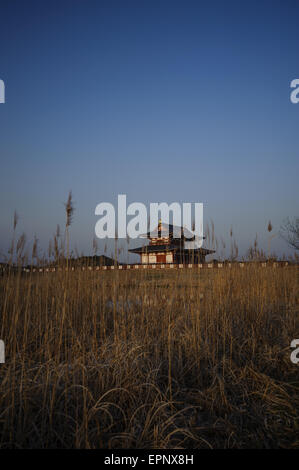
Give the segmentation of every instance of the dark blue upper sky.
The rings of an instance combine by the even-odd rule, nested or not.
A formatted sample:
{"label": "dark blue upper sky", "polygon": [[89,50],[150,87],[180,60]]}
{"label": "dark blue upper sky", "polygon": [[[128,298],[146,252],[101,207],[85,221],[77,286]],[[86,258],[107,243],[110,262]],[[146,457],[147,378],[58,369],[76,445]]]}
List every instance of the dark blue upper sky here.
{"label": "dark blue upper sky", "polygon": [[[52,0],[35,1],[1,0],[0,5],[0,77],[6,84],[6,103],[0,105],[1,205],[1,249],[5,249],[11,236],[12,215],[15,208],[21,216],[19,230],[27,233],[30,241],[36,233],[45,248],[57,224],[64,221],[64,203],[69,189],[73,190],[76,207],[71,242],[86,253],[90,252],[96,219],[93,209],[102,201],[115,203],[118,194],[127,194],[129,202],[204,202],[204,221],[214,219],[217,237],[227,238],[231,224],[243,251],[258,233],[262,244],[265,240],[267,223],[270,218],[276,232],[285,217],[298,215],[298,178],[299,170],[298,145],[299,106],[290,102],[290,81],[299,76],[299,1],[293,0],[225,1],[132,1]],[[284,242],[277,236],[272,245],[280,253],[287,250]]]}

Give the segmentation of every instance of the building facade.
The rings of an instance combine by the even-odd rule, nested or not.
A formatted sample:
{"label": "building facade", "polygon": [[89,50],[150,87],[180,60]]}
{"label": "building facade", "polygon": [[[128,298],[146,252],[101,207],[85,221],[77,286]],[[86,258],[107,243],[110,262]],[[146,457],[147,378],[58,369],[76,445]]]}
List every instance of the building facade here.
{"label": "building facade", "polygon": [[142,264],[196,264],[204,262],[207,255],[215,252],[204,248],[186,248],[186,241],[190,246],[190,242],[194,242],[196,237],[192,233],[187,239],[183,232],[183,227],[176,227],[172,225],[163,224],[160,220],[158,226],[154,231],[146,233],[143,237],[149,239],[149,244],[137,248],[131,249],[129,251],[140,256],[140,260]]}

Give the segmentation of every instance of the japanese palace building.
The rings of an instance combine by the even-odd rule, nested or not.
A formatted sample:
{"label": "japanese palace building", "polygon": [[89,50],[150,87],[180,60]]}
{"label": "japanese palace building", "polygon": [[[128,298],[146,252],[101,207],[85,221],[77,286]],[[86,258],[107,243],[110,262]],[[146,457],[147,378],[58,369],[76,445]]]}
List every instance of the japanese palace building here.
{"label": "japanese palace building", "polygon": [[[149,244],[138,248],[130,249],[129,252],[140,255],[141,264],[153,264],[160,263],[164,264],[168,263],[179,264],[197,264],[205,261],[205,256],[214,253],[214,251],[203,248],[196,248],[196,236],[190,233],[190,237],[186,238],[184,235],[184,228],[165,224],[159,221],[158,227],[153,231],[147,233],[141,236],[150,240]],[[194,248],[189,248],[192,247],[192,241],[194,245]],[[186,248],[186,243],[188,243],[188,248]]]}

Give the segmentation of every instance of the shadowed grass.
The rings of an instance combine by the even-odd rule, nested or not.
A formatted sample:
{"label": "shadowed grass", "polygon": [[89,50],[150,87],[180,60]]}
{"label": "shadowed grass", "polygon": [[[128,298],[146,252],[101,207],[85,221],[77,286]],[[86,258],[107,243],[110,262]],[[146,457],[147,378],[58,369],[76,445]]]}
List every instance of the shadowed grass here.
{"label": "shadowed grass", "polygon": [[215,270],[132,271],[96,272],[81,271],[49,273],[8,274],[0,278],[1,319],[0,331],[6,347],[6,363],[0,366],[0,447],[4,447],[151,448],[203,448],[298,447],[298,366],[290,362],[290,342],[299,335],[299,309],[298,268],[294,266],[282,268],[262,267],[257,263],[242,268],[236,267]]}

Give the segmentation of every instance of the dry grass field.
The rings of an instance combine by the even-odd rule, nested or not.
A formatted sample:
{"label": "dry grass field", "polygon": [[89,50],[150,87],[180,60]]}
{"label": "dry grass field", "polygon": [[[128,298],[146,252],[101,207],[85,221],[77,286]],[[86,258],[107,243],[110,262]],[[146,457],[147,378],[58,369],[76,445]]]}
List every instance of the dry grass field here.
{"label": "dry grass field", "polygon": [[299,386],[298,366],[290,361],[290,342],[299,336],[299,285],[298,266],[272,268],[253,264],[243,267],[203,270],[83,271],[48,273],[7,274],[0,277],[0,338],[5,341],[6,363],[0,365],[0,448],[211,448],[299,448],[298,432]]}

